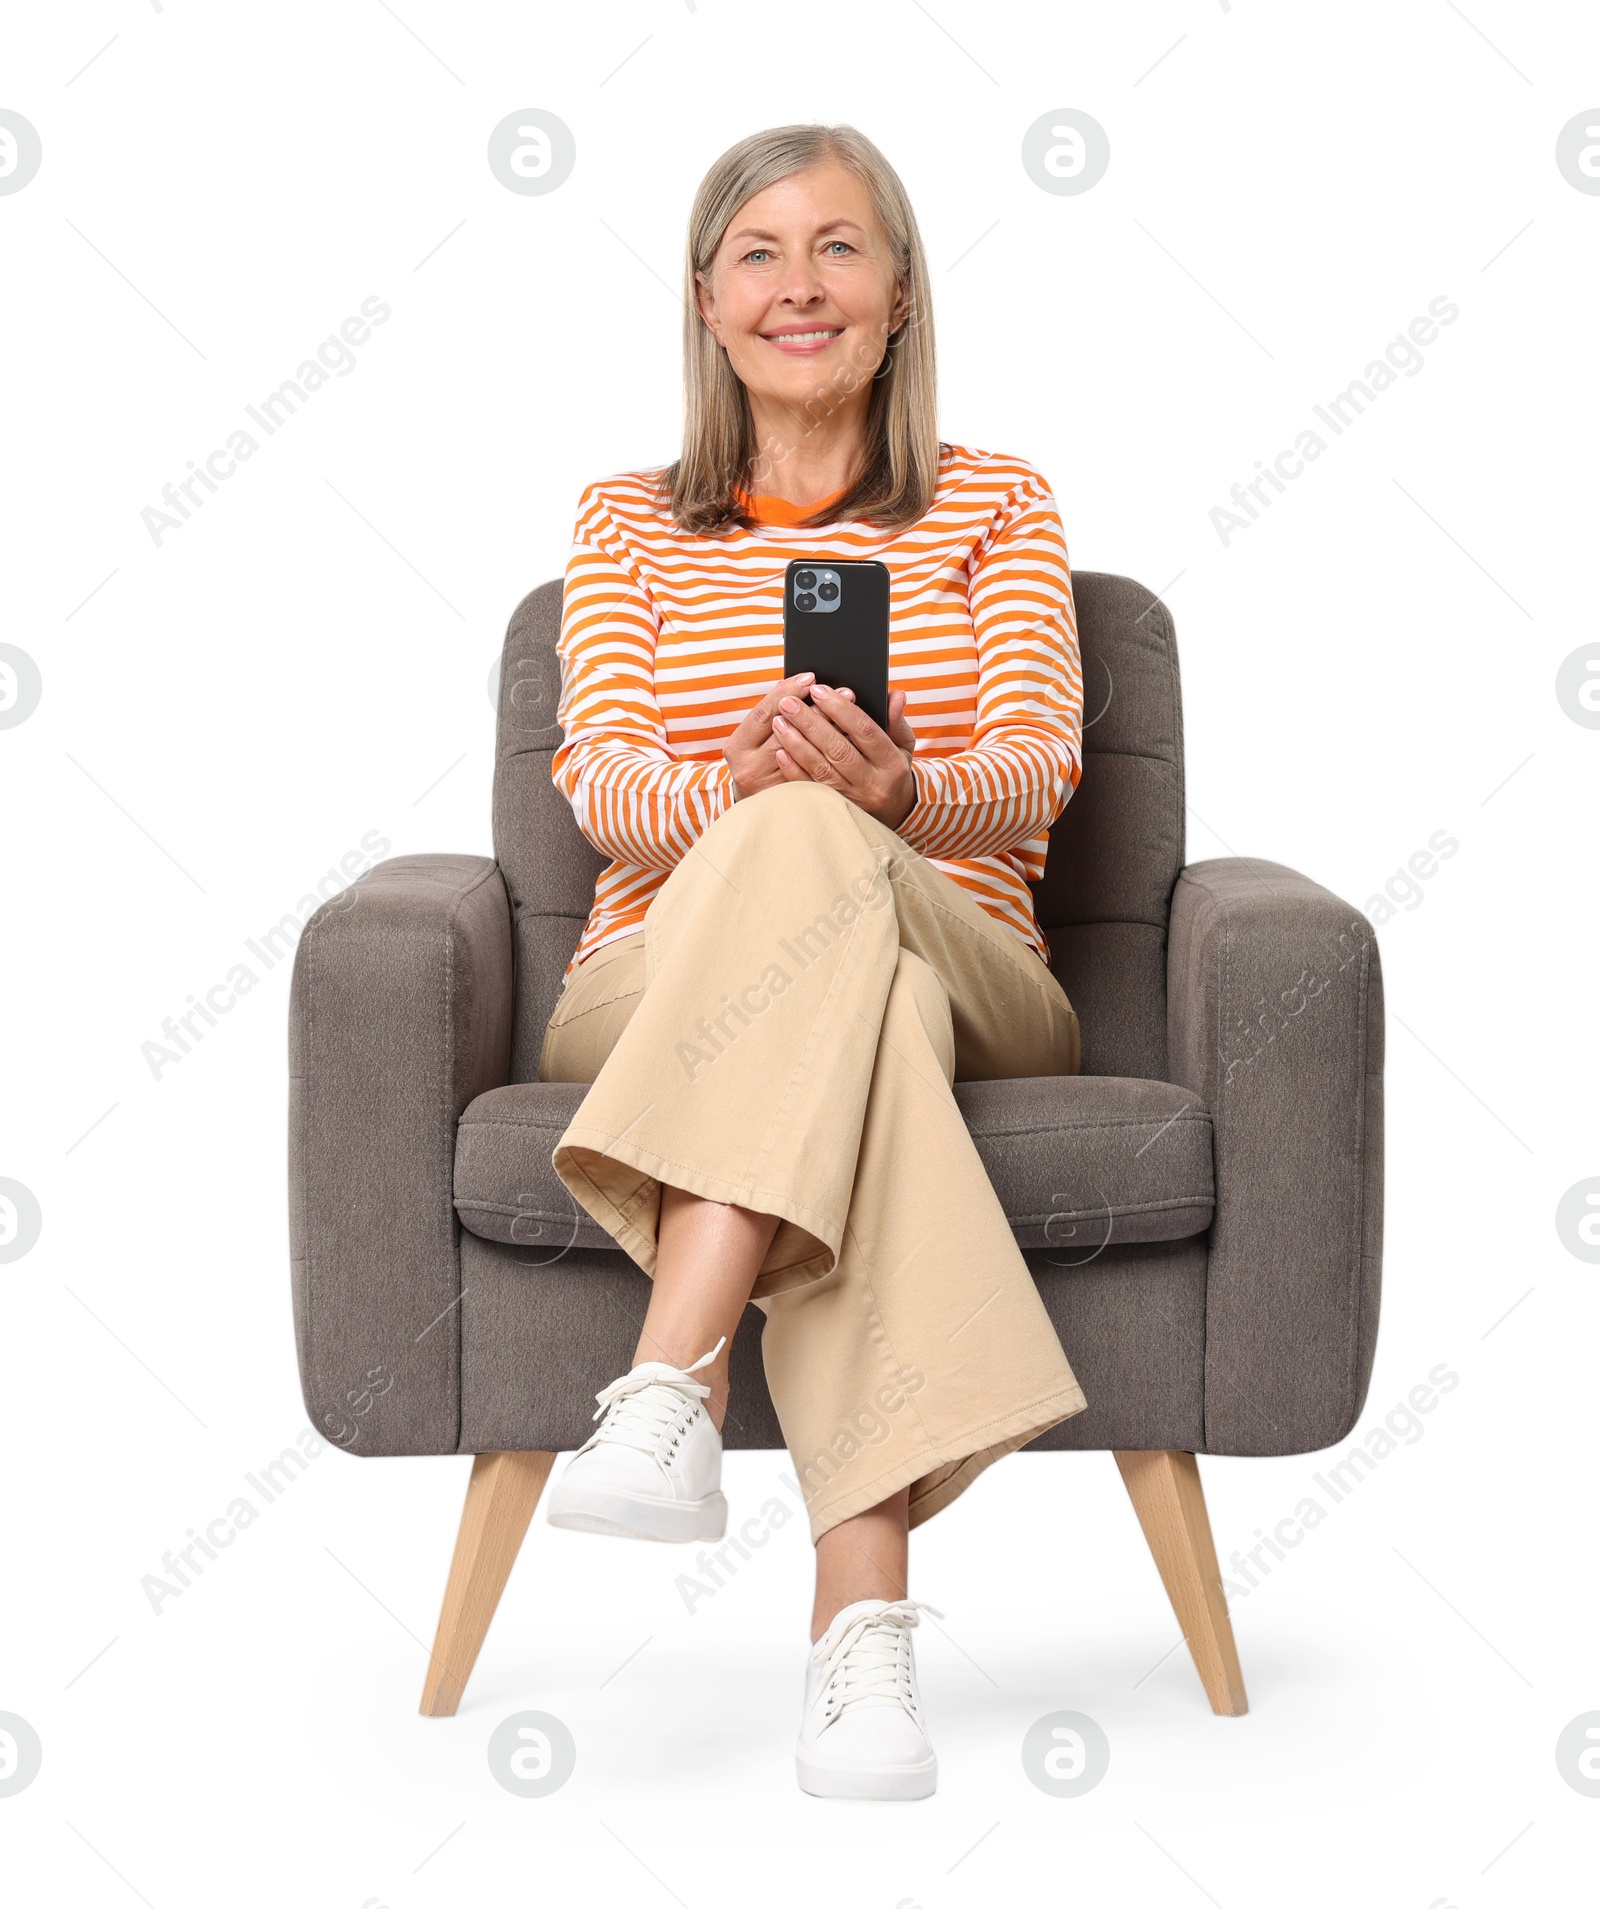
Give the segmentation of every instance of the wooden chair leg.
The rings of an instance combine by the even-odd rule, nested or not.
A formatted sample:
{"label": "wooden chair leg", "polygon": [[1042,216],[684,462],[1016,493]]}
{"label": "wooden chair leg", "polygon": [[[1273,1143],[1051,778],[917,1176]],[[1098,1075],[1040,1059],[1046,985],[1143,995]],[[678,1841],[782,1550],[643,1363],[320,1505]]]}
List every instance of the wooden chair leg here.
{"label": "wooden chair leg", "polygon": [[454,1716],[556,1456],[548,1452],[498,1452],[475,1456],[421,1703],[422,1714],[437,1717]]}
{"label": "wooden chair leg", "polygon": [[1248,1707],[1232,1629],[1223,1590],[1195,1455],[1189,1451],[1117,1451],[1114,1456],[1213,1711],[1219,1715],[1244,1715]]}

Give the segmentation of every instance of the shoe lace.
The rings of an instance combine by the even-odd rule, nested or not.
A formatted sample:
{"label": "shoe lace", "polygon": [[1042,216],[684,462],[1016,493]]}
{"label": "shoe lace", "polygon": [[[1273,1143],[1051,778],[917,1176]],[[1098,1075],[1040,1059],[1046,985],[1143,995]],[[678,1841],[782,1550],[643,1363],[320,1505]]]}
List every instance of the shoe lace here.
{"label": "shoe lace", "polygon": [[812,1662],[826,1667],[825,1717],[829,1723],[853,1707],[881,1704],[898,1704],[916,1721],[917,1705],[911,1679],[910,1629],[917,1627],[919,1610],[938,1618],[944,1614],[930,1605],[907,1599],[886,1604],[881,1610],[859,1612],[837,1637],[828,1632],[812,1651]]}
{"label": "shoe lace", "polygon": [[[595,1420],[604,1420],[582,1449],[587,1450],[602,1442],[622,1444],[655,1456],[659,1464],[670,1464],[684,1432],[701,1408],[700,1401],[710,1397],[712,1389],[689,1376],[713,1361],[726,1342],[725,1338],[686,1369],[651,1361],[635,1368],[598,1392]],[[672,1436],[663,1453],[663,1442],[670,1431]]]}

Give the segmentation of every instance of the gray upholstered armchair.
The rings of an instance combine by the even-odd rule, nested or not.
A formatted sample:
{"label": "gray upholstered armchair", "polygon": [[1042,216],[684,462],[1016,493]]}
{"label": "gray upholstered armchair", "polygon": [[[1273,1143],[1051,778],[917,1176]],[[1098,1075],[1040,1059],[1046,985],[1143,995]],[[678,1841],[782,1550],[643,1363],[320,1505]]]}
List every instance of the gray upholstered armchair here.
{"label": "gray upholstered armchair", "polygon": [[[1368,1388],[1378,1316],[1382,1204],[1382,988],[1377,944],[1361,913],[1288,867],[1247,858],[1184,865],[1184,786],[1179,675],[1172,621],[1163,603],[1130,579],[1086,573],[1075,579],[1087,697],[1085,776],[1053,833],[1037,911],[1084,1034],[1080,1076],[960,1085],[957,1095],[1090,1404],[1037,1446],[1113,1450],[1214,1710],[1238,1715],[1246,1702],[1193,1454],[1294,1454],[1334,1444],[1354,1425]],[[587,1437],[591,1397],[629,1363],[647,1299],[647,1279],[569,1199],[549,1158],[584,1089],[536,1080],[540,1042],[602,865],[553,787],[561,584],[547,582],[517,606],[503,647],[491,859],[442,854],[394,857],[313,915],[297,951],[291,1009],[290,1195],[295,1315],[304,1400],[323,1434],[357,1456],[476,1453],[422,1709],[454,1713],[555,1455]],[[760,1314],[753,1311],[735,1349],[728,1445],[781,1447],[759,1360]]]}

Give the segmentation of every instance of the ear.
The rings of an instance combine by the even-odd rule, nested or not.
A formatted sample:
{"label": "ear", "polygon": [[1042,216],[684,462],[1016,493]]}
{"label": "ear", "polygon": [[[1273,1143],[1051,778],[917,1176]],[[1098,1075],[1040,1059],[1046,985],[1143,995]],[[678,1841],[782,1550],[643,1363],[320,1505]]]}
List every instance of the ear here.
{"label": "ear", "polygon": [[715,302],[714,295],[703,273],[695,271],[695,289],[697,310],[703,321],[716,339],[720,346],[723,342],[720,327],[715,315]]}
{"label": "ear", "polygon": [[900,284],[891,313],[890,324],[890,332],[899,331],[906,323],[911,311],[911,294],[908,280]]}

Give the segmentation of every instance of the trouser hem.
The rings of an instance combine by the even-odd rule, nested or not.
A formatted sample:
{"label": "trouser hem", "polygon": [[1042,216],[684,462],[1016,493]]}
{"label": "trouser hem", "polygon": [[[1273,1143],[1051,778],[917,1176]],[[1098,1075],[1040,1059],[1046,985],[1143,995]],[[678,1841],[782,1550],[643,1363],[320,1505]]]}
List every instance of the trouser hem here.
{"label": "trouser hem", "polygon": [[[825,1485],[807,1504],[814,1543],[831,1528],[877,1505],[905,1486],[910,1486],[909,1526],[913,1529],[955,1501],[984,1470],[1004,1456],[1088,1407],[1082,1388],[1074,1383],[938,1443],[929,1442],[921,1451],[844,1492],[830,1493]],[[919,1494],[917,1484],[928,1479],[930,1488]]]}
{"label": "trouser hem", "polygon": [[[735,1205],[791,1222],[814,1242],[815,1250],[795,1263],[762,1271],[751,1294],[756,1300],[827,1275],[837,1264],[839,1241],[827,1239],[825,1218],[778,1190],[723,1178],[614,1137],[602,1131],[573,1125],[566,1131],[552,1158],[556,1171],[571,1195],[646,1273],[653,1274],[658,1253],[658,1237],[636,1225],[635,1216],[646,1207],[658,1214],[660,1204],[651,1194],[664,1183],[716,1203]],[[621,1201],[595,1173],[618,1165],[635,1169],[645,1178]]]}

